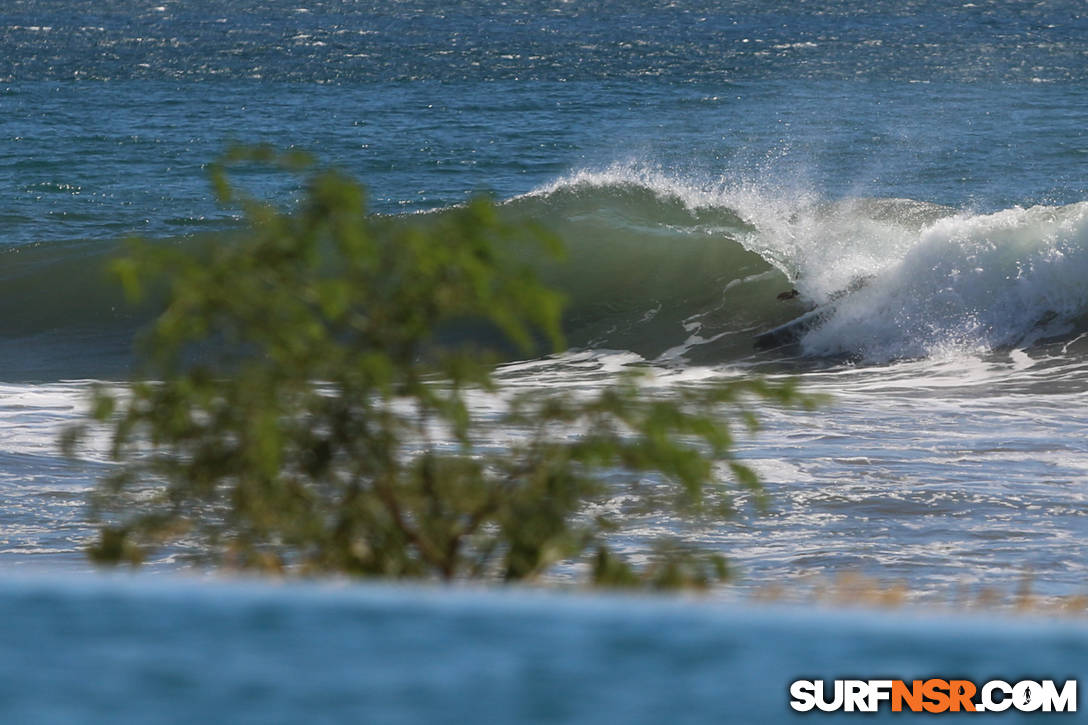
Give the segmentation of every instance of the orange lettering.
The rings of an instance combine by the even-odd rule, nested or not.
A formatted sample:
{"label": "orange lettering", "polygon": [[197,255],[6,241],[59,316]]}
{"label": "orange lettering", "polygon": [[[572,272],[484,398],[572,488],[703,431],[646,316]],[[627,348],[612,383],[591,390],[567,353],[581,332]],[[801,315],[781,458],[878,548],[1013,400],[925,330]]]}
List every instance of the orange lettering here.
{"label": "orange lettering", "polygon": [[949,682],[950,700],[950,709],[954,712],[959,712],[962,706],[963,711],[971,712],[975,712],[975,707],[971,699],[976,693],[976,687],[972,682],[965,680],[953,680]]}
{"label": "orange lettering", "polygon": [[892,683],[891,704],[891,708],[893,712],[902,712],[904,700],[912,712],[920,712],[923,706],[922,687],[922,681],[918,680],[914,680],[911,688],[907,687],[906,683],[901,680],[897,680]]}
{"label": "orange lettering", "polygon": [[940,713],[948,710],[950,698],[947,692],[949,689],[949,684],[946,680],[940,679],[929,679],[923,685],[923,694],[931,702],[926,702],[922,705],[926,711],[932,713]]}

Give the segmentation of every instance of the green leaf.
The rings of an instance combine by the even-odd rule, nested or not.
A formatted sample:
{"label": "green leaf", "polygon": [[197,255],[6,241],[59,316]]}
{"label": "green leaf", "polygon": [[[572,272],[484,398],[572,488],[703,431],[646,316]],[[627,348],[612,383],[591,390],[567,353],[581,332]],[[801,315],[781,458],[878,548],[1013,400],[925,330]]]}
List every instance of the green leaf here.
{"label": "green leaf", "polygon": [[[647,372],[631,372],[587,397],[537,391],[511,396],[493,375],[504,350],[533,355],[562,348],[562,296],[541,283],[522,260],[561,251],[560,241],[537,226],[508,223],[501,208],[485,197],[434,216],[388,218],[367,214],[364,188],[339,171],[316,168],[312,158],[296,149],[236,146],[208,168],[217,199],[243,211],[243,228],[184,247],[133,240],[111,268],[129,300],[162,288],[162,311],[143,338],[144,357],[140,373],[122,394],[96,389],[86,422],[65,432],[60,443],[70,456],[92,428],[107,430],[117,467],[98,484],[90,500],[101,534],[87,552],[98,563],[139,562],[165,547],[180,545],[221,566],[281,574],[341,573],[399,578],[533,580],[562,562],[581,565],[591,583],[609,587],[705,588],[729,575],[723,555],[668,541],[645,541],[653,556],[639,566],[613,552],[608,543],[629,533],[646,512],[670,516],[677,534],[709,517],[733,515],[729,491],[739,487],[760,507],[766,496],[754,471],[733,458],[733,424],[755,430],[759,420],[750,401],[811,405],[815,399],[798,393],[795,383],[753,379],[649,392]],[[232,186],[232,171],[254,165],[302,175],[303,200],[286,210]],[[483,392],[509,402],[508,409],[485,411],[472,403]],[[479,342],[498,331],[502,349],[488,349]]]}

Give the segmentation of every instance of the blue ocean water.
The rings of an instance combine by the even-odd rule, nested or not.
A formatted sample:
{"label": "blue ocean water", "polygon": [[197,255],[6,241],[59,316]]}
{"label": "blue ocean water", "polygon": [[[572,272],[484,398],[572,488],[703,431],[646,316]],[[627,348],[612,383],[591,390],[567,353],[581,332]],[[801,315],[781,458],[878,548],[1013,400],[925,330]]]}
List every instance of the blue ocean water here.
{"label": "blue ocean water", "polygon": [[[541,271],[571,299],[566,321],[572,351],[556,358],[510,365],[502,374],[509,385],[590,389],[631,363],[654,367],[664,386],[759,371],[799,375],[806,389],[830,394],[834,403],[820,415],[767,409],[762,433],[737,445],[766,481],[773,509],[689,535],[729,556],[741,573],[741,594],[775,585],[798,591],[847,571],[902,584],[912,602],[937,604],[1030,585],[1042,602],[1084,594],[1088,549],[1088,11],[1079,0],[705,2],[510,0],[499,2],[244,0],[239,2],[8,0],[0,12],[0,567],[82,571],[87,491],[110,466],[104,442],[73,464],[56,451],[57,433],[82,413],[88,378],[121,379],[128,373],[132,335],[144,322],[99,270],[119,238],[135,233],[170,242],[231,226],[237,213],[214,205],[205,168],[234,141],[302,147],[369,184],[372,209],[383,214],[439,213],[481,191],[495,195],[506,214],[551,226],[567,243],[570,263]],[[856,661],[880,670],[976,666],[927,641],[912,660],[910,635],[872,638],[824,663],[831,670]],[[10,587],[13,622],[37,619],[45,631],[96,596],[57,588],[45,609]],[[756,350],[756,336],[812,308],[821,310],[817,323],[782,348]],[[1054,642],[1040,649],[1039,670],[1083,670],[1083,636],[1070,634],[1072,651]],[[288,205],[298,191],[294,180],[248,172],[237,181]],[[231,692],[259,701],[277,672],[262,670],[252,687],[239,665]],[[1014,666],[1029,647],[985,651],[999,665]],[[680,660],[715,662],[706,650],[686,640]],[[149,634],[133,639],[133,664],[147,661]],[[176,694],[190,691],[169,672],[155,685]],[[576,610],[565,625],[585,630],[594,621]],[[168,556],[153,567],[174,572],[185,564]],[[164,603],[161,616],[171,622],[184,606]],[[545,702],[533,717],[562,720]],[[72,633],[95,652],[91,629]],[[972,628],[966,636],[977,646],[989,634]],[[793,287],[800,298],[782,303],[776,295]],[[722,671],[744,674],[736,659]]]}
{"label": "blue ocean water", "polygon": [[[795,679],[957,676],[979,682],[1053,677],[1061,683],[1082,673],[1088,661],[1088,631],[1081,625],[933,616],[895,620],[859,612],[828,614],[779,607],[763,611],[712,606],[700,602],[519,592],[491,593],[379,588],[279,588],[256,584],[156,583],[145,580],[65,581],[31,579],[0,585],[0,613],[21,624],[0,634],[0,717],[9,722],[119,723],[184,723],[229,720],[236,723],[427,723],[504,722],[531,723],[761,723],[824,721],[928,722],[932,714],[883,713],[794,713],[789,707],[789,683]],[[1000,722],[1071,721],[1077,714],[1023,714],[1012,711],[999,716]]]}
{"label": "blue ocean water", "polygon": [[[10,4],[0,19],[0,166],[6,179],[0,198],[4,258],[0,318],[8,379],[44,379],[123,373],[133,322],[108,283],[85,272],[119,237],[134,233],[169,239],[222,227],[234,214],[213,204],[204,167],[234,141],[306,148],[369,183],[374,210],[388,214],[441,209],[483,191],[514,203],[516,213],[559,225],[576,260],[551,280],[574,297],[572,344],[630,349],[653,358],[686,342],[683,320],[714,311],[703,338],[784,321],[797,312],[766,304],[770,287],[799,286],[809,304],[824,302],[855,279],[889,272],[940,216],[977,215],[1042,205],[1065,208],[1074,225],[1087,191],[1088,137],[1084,129],[1086,21],[1078,3],[788,3],[769,10],[760,4],[634,3],[244,3],[231,5],[106,3],[88,7],[32,0]],[[855,340],[811,340],[807,353],[856,355],[877,361],[928,353],[936,344],[978,340],[984,348],[1020,343],[1042,318],[1078,319],[1085,291],[1063,286],[1060,302],[1031,300],[1033,319],[989,321],[990,332],[963,330],[977,300],[963,302],[957,318],[927,321],[937,332],[918,346],[896,341],[861,350]],[[740,247],[763,257],[744,271],[785,272],[717,311]],[[693,298],[674,305],[677,286],[648,279],[664,263],[682,281],[696,269],[720,272],[691,282]],[[294,186],[283,179],[251,174],[243,180],[253,191],[290,201]],[[589,258],[607,263],[600,286],[575,274]],[[744,340],[700,356],[718,363],[751,349]],[[640,273],[625,290],[606,284],[633,266]],[[651,329],[633,329],[660,305],[664,309]],[[876,203],[848,210],[827,208],[857,199]],[[1026,239],[1048,235],[1023,218]],[[694,242],[696,253],[664,251]],[[961,248],[957,267],[975,252]]]}

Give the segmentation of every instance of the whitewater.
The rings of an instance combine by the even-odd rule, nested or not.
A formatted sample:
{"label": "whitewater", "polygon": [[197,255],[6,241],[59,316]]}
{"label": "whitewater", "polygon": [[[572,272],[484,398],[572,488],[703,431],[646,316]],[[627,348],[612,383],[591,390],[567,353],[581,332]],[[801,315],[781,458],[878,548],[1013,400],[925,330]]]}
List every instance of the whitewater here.
{"label": "whitewater", "polygon": [[[1057,613],[1084,614],[1088,576],[1088,20],[1083,0],[733,0],[235,0],[12,0],[0,4],[0,618],[0,722],[776,723],[793,720],[786,695],[795,678],[1075,679],[1088,669],[1088,628]],[[134,346],[157,308],[130,305],[104,269],[129,235],[179,247],[229,240],[241,215],[214,202],[207,167],[235,141],[302,149],[367,184],[369,208],[391,223],[427,223],[481,193],[492,196],[503,219],[544,229],[564,244],[560,260],[517,238],[515,253],[566,298],[563,351],[502,364],[498,391],[470,395],[473,416],[496,417],[514,393],[593,394],[633,369],[646,372],[646,397],[750,375],[792,380],[826,402],[814,412],[759,405],[760,431],[737,435],[736,452],[765,482],[767,510],[738,493],[736,517],[713,525],[633,512],[614,548],[640,561],[661,537],[679,537],[727,556],[735,579],[700,599],[571,592],[578,571],[561,564],[541,589],[388,586],[370,582],[267,582],[205,575],[187,542],[164,550],[137,575],[94,569],[83,550],[94,535],[88,495],[115,468],[107,438],[93,435],[73,459],[60,454],[62,432],[85,417],[92,385],[123,386],[139,368]],[[234,180],[253,194],[288,207],[302,195],[299,178],[250,170]],[[524,431],[504,426],[487,445],[516,445]],[[1003,723],[1036,720],[1006,711]]]}
{"label": "whitewater", "polygon": [[[372,211],[397,219],[443,214],[477,193],[490,193],[507,219],[541,225],[564,241],[565,259],[525,256],[566,297],[564,353],[505,365],[499,377],[510,390],[592,390],[635,366],[654,371],[653,394],[741,375],[798,377],[804,390],[828,396],[817,413],[761,407],[762,431],[738,441],[739,452],[766,481],[771,509],[762,514],[743,504],[738,518],[704,531],[652,516],[624,546],[637,556],[657,533],[680,533],[723,552],[735,566],[740,598],[773,589],[805,596],[830,579],[857,573],[929,603],[1030,589],[1045,598],[1084,594],[1088,541],[1088,131],[1088,23],[1078,3],[997,4],[860,2],[763,4],[637,3],[339,3],[140,4],[125,0],[67,13],[70,3],[26,0],[0,11],[0,564],[32,571],[87,571],[82,549],[91,534],[86,494],[112,466],[102,439],[73,461],[59,455],[59,433],[83,415],[91,381],[123,382],[134,368],[133,341],[155,309],[130,307],[103,269],[128,234],[179,246],[232,229],[238,212],[215,205],[205,167],[233,141],[303,147],[368,184]],[[297,180],[253,172],[240,180],[250,191],[288,205],[299,195]],[[774,345],[759,344],[760,335],[809,313],[806,323]],[[187,559],[175,552],[150,564],[155,571],[188,571]],[[476,413],[487,416],[500,401],[482,397]]]}
{"label": "whitewater", "polygon": [[[875,363],[960,351],[982,353],[1080,333],[1088,307],[1088,202],[1051,206],[1014,207],[990,213],[963,211],[929,202],[890,198],[848,198],[832,202],[814,196],[728,183],[703,188],[638,168],[613,167],[600,172],[582,171],[507,203],[520,217],[548,219],[570,243],[570,269],[593,268],[599,277],[588,293],[562,271],[552,283],[571,290],[573,312],[600,322],[608,313],[585,314],[580,306],[620,307],[616,300],[631,296],[629,307],[598,337],[589,336],[587,344],[609,346],[620,336],[627,347],[644,348],[652,358],[659,347],[668,346],[662,357],[704,356],[725,337],[764,330],[787,315],[815,308],[821,313],[800,330],[792,352],[808,358],[845,358]],[[736,349],[718,352],[719,359],[730,359],[751,349],[752,340],[746,335]],[[796,302],[783,305],[777,294],[797,288]],[[621,271],[634,264],[644,271],[645,279]],[[664,316],[674,324],[671,336],[657,318]],[[691,334],[679,346],[680,328]],[[613,279],[623,288],[608,287]]]}
{"label": "whitewater", "polygon": [[[639,522],[621,547],[638,557],[654,536],[669,531],[728,554],[741,576],[729,596],[788,588],[803,597],[843,575],[863,575],[905,590],[910,599],[941,605],[991,589],[1009,595],[1026,585],[1044,599],[1078,595],[1088,571],[1085,479],[1088,466],[1083,399],[1088,387],[1088,203],[1013,207],[987,213],[900,198],[829,199],[719,180],[698,184],[651,169],[626,164],[573,172],[503,202],[499,209],[513,220],[541,222],[567,243],[563,261],[538,260],[540,274],[569,297],[565,323],[570,352],[503,366],[498,377],[508,391],[560,388],[588,393],[632,367],[655,371],[648,395],[743,375],[799,376],[805,391],[829,396],[826,409],[814,413],[762,408],[763,431],[739,441],[739,452],[762,476],[771,498],[771,511],[759,515],[740,497],[742,516],[705,530],[655,516]],[[41,245],[12,248],[22,266],[11,265],[5,295],[40,301],[30,314],[6,321],[9,349],[38,364],[36,381],[4,383],[0,408],[0,447],[5,461],[0,556],[12,566],[86,571],[81,548],[93,533],[86,520],[85,498],[96,477],[109,472],[108,441],[97,440],[76,463],[61,460],[55,442],[85,408],[89,383],[70,379],[95,366],[117,380],[131,362],[131,338],[149,317],[125,307],[107,277],[86,277],[87,260],[107,260],[112,247],[94,247],[74,259],[69,248]],[[756,349],[757,335],[815,308],[818,313],[796,338],[772,349]],[[150,564],[152,569],[185,570],[185,551],[171,551]],[[78,310],[64,296],[53,307],[57,289],[81,287],[86,291]],[[483,396],[474,407],[480,416],[502,405],[502,398]],[[800,294],[784,301],[778,295],[793,288]]]}

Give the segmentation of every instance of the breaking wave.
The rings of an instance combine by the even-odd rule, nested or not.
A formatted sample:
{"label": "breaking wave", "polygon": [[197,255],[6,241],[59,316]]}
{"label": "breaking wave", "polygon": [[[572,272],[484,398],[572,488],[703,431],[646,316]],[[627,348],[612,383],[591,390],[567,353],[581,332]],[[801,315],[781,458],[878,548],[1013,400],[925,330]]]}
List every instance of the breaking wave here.
{"label": "breaking wave", "polygon": [[[731,182],[696,184],[645,168],[617,166],[602,170],[579,172],[502,203],[503,212],[513,220],[531,220],[549,227],[565,241],[568,253],[563,261],[537,261],[542,277],[568,296],[565,324],[569,343],[576,347],[632,350],[645,358],[709,363],[754,356],[853,359],[872,362],[931,355],[958,348],[974,353],[1076,335],[1088,328],[1088,201],[1061,207],[1037,206],[979,213],[908,199],[870,198],[827,201],[816,194],[779,191]],[[97,243],[22,246],[0,252],[0,346],[9,360],[43,342],[46,351],[27,367],[42,366],[41,356],[87,360],[97,344],[114,346],[150,316],[127,309],[113,286],[97,271],[110,254]],[[816,309],[777,349],[755,353],[757,335]]]}
{"label": "breaking wave", "polygon": [[[1061,207],[1015,207],[987,214],[960,210],[923,201],[887,198],[827,201],[814,194],[777,192],[748,185],[689,185],[653,171],[615,167],[601,172],[581,172],[508,203],[515,212],[550,222],[571,248],[569,269],[551,280],[572,294],[571,329],[577,343],[627,348],[649,356],[682,356],[699,360],[722,360],[752,353],[754,336],[810,309],[819,310],[780,353],[880,362],[961,350],[975,353],[1072,335],[1085,330],[1088,307],[1088,201]],[[778,295],[795,288],[796,299],[780,301]]]}

